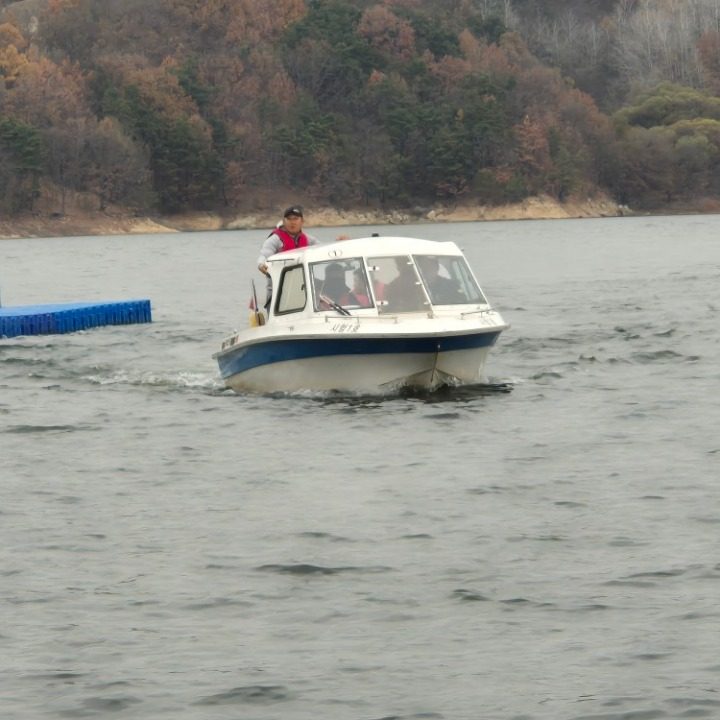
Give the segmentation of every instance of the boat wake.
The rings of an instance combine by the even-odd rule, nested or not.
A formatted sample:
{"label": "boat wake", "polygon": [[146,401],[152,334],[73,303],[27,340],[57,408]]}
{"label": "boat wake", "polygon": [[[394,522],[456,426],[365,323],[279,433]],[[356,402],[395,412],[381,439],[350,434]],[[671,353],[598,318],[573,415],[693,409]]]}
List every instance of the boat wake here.
{"label": "boat wake", "polygon": [[183,371],[166,373],[148,372],[141,372],[135,373],[125,370],[120,370],[106,375],[100,374],[85,375],[83,379],[93,384],[105,386],[119,385],[140,386],[174,390],[204,390],[212,393],[219,390],[225,391],[224,385],[217,376],[204,373],[198,373]]}
{"label": "boat wake", "polygon": [[400,392],[401,397],[427,400],[431,402],[465,400],[477,397],[507,394],[513,391],[514,385],[509,382],[500,382],[498,383],[484,383],[460,385],[444,385],[432,391],[414,390],[408,389]]}
{"label": "boat wake", "polygon": [[[459,385],[444,385],[431,390],[412,388],[397,388],[375,393],[344,391],[313,391],[309,390],[290,392],[263,393],[261,397],[273,399],[285,399],[292,398],[315,401],[328,405],[339,403],[362,404],[396,400],[418,400],[429,403],[464,401],[486,396],[504,395],[512,392],[515,385],[511,382],[488,382],[482,383]],[[233,393],[242,398],[242,393]]]}

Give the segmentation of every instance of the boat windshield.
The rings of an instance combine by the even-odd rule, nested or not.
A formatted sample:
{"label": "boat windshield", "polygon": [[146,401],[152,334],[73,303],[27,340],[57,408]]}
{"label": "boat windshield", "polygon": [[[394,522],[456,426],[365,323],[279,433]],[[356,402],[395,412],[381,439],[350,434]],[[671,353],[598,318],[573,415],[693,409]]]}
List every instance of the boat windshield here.
{"label": "boat windshield", "polygon": [[361,258],[344,258],[340,260],[336,260],[314,263],[310,264],[310,271],[314,296],[314,310],[319,311],[328,310],[332,308],[334,304],[350,309],[368,308],[374,305],[368,286],[368,282],[363,263]]}
{"label": "boat windshield", "polygon": [[427,311],[430,303],[412,258],[407,255],[368,258],[368,268],[371,278],[379,313],[420,312]]}
{"label": "boat windshield", "polygon": [[473,276],[464,257],[452,255],[447,256],[435,255],[414,255],[413,258],[422,278],[426,290],[433,305],[464,304],[486,304],[487,302],[481,290]]}

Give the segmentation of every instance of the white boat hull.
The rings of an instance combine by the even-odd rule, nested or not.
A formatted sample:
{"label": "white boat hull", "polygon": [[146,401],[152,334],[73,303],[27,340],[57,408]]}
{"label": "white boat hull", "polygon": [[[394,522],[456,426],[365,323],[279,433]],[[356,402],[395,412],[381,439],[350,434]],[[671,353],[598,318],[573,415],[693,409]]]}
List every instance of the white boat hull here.
{"label": "white boat hull", "polygon": [[[484,381],[485,358],[500,332],[496,331],[453,336],[376,338],[353,337],[340,340],[330,338],[326,340],[304,338],[299,340],[237,345],[228,349],[217,358],[227,386],[238,392],[275,392],[336,391],[358,393],[385,393],[403,388],[434,389],[443,385],[476,384]],[[397,350],[384,353],[384,348]]]}
{"label": "white boat hull", "polygon": [[472,351],[464,350],[447,353],[440,357],[438,366],[435,365],[435,355],[419,354],[399,354],[375,355],[370,358],[363,356],[347,356],[319,357],[279,362],[254,368],[225,378],[226,386],[238,392],[267,392],[338,391],[369,394],[411,388],[433,390],[443,385],[470,384],[483,382],[485,360],[489,347]]}

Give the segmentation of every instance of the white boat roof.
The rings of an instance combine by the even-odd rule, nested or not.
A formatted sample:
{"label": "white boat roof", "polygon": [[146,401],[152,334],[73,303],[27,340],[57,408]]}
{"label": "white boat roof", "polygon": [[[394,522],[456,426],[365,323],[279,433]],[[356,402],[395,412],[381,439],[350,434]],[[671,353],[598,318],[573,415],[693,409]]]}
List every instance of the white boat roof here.
{"label": "white boat roof", "polygon": [[309,246],[305,248],[287,251],[271,256],[268,261],[300,261],[304,260],[309,263],[320,262],[331,259],[337,260],[350,257],[413,254],[444,255],[463,255],[460,249],[453,241],[436,241],[407,237],[386,236],[359,238]]}

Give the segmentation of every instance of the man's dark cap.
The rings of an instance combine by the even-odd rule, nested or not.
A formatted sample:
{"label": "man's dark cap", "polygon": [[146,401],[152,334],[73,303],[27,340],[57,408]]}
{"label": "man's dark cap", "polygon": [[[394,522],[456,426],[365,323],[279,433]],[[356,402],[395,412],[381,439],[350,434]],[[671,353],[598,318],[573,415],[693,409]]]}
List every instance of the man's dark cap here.
{"label": "man's dark cap", "polygon": [[283,217],[286,218],[291,215],[296,215],[302,218],[303,216],[303,208],[298,205],[294,205],[287,208],[284,212]]}

